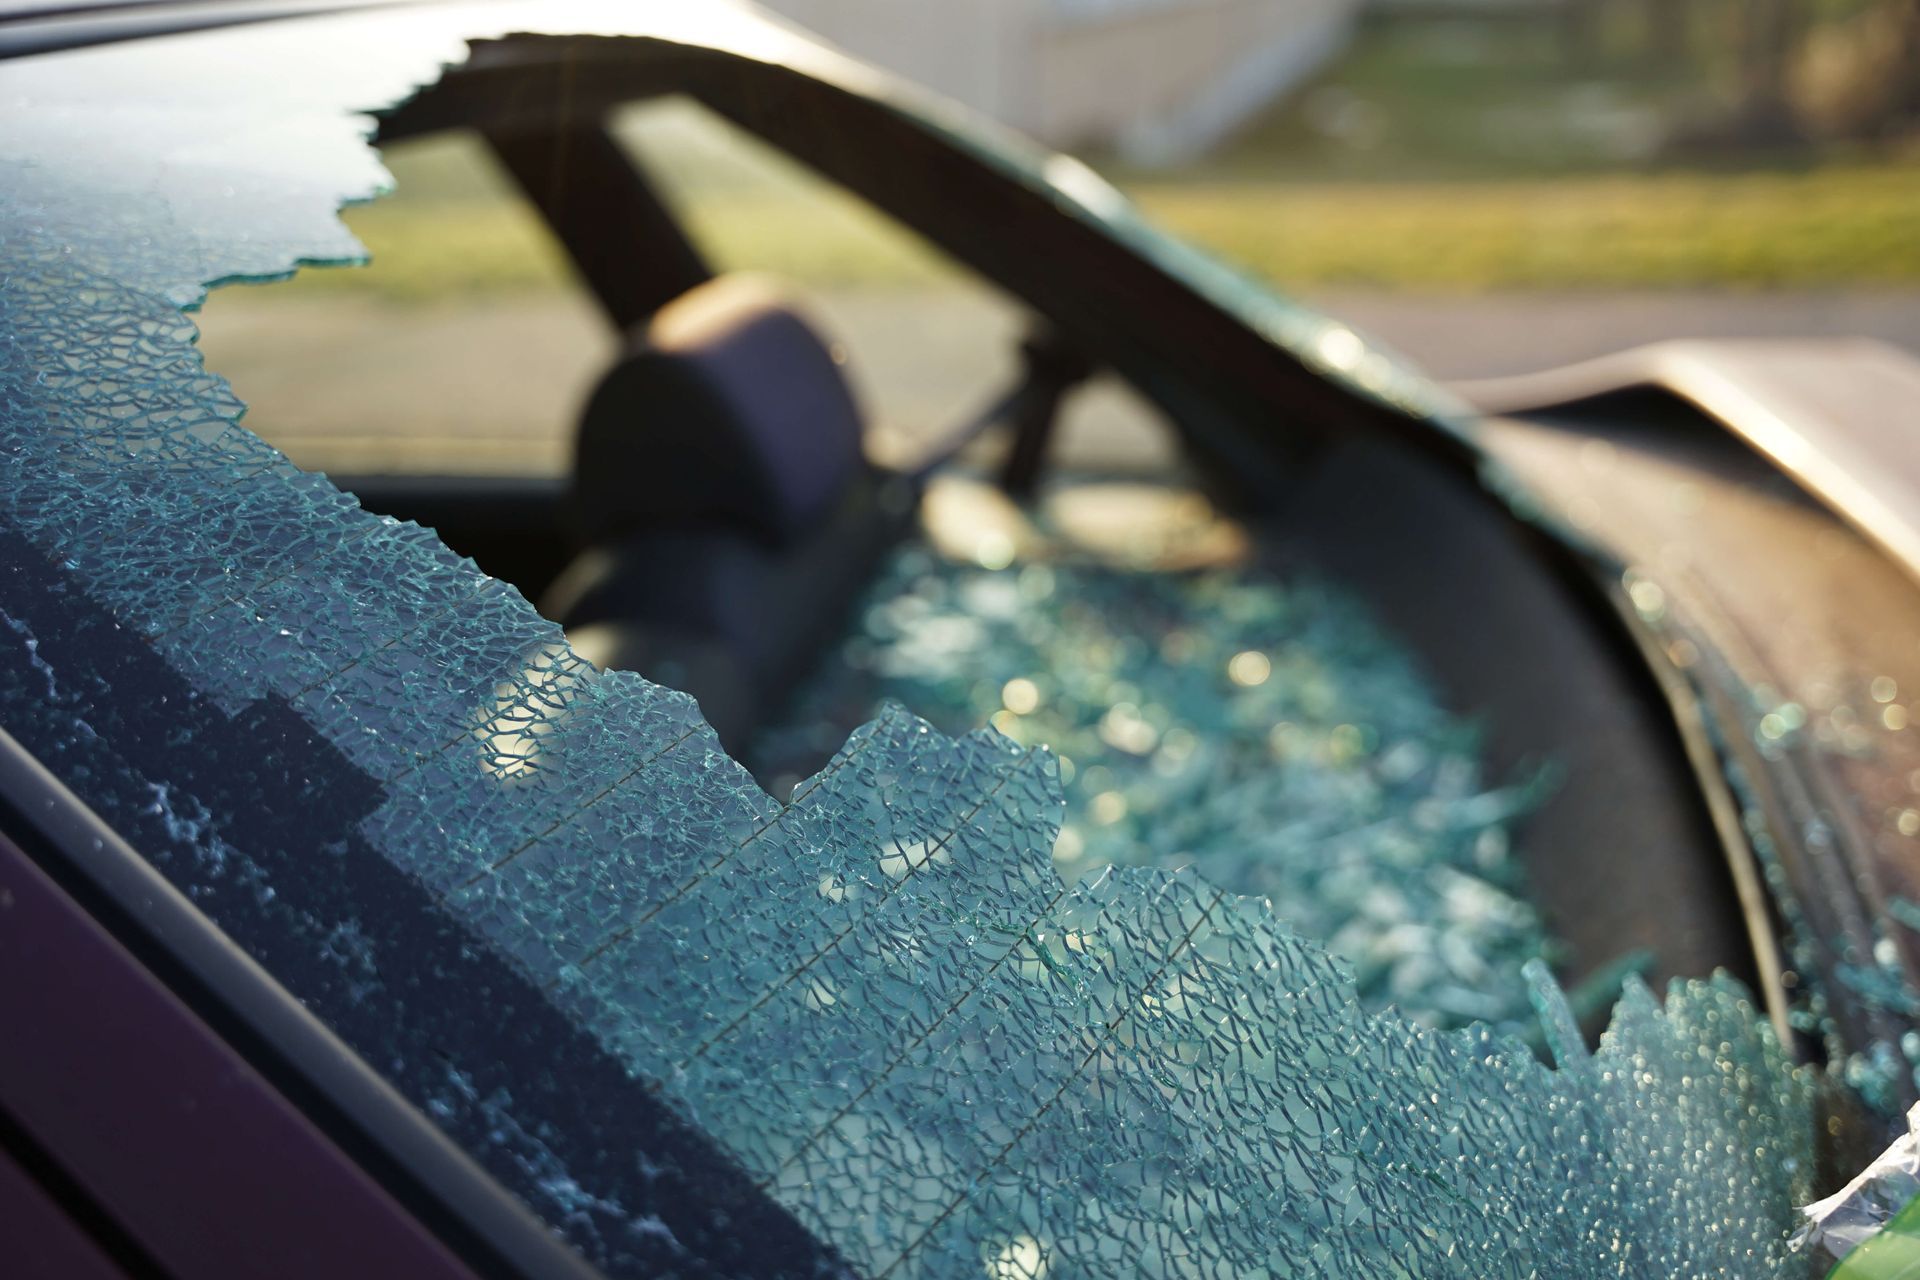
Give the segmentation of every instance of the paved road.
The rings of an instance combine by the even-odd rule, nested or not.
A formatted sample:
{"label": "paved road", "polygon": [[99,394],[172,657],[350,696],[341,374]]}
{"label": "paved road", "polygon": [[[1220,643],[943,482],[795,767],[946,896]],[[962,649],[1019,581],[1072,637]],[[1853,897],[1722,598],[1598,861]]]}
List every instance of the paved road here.
{"label": "paved road", "polygon": [[1873,337],[1920,354],[1920,292],[1743,294],[1714,292],[1502,294],[1457,298],[1335,291],[1307,300],[1381,339],[1442,380],[1465,379],[1538,371],[1665,338]]}
{"label": "paved road", "polygon": [[[372,469],[555,471],[566,465],[572,423],[592,382],[614,353],[615,340],[588,301],[563,294],[475,298],[397,307],[351,296],[275,299],[270,290],[230,289],[214,293],[201,320],[208,364],[229,377],[252,406],[248,423],[306,465],[337,472]],[[1337,291],[1309,301],[1377,336],[1441,379],[1485,377],[1546,368],[1665,337],[1872,336],[1920,352],[1920,293],[1755,295],[1701,293],[1517,295],[1448,298]],[[903,454],[957,422],[1009,379],[1022,320],[1017,310],[983,291],[920,293],[869,290],[830,294],[817,300],[826,326],[846,347],[855,381],[892,451]],[[1109,386],[1072,404],[1065,433],[1068,451],[1151,466],[1164,457],[1164,435],[1121,388]]]}

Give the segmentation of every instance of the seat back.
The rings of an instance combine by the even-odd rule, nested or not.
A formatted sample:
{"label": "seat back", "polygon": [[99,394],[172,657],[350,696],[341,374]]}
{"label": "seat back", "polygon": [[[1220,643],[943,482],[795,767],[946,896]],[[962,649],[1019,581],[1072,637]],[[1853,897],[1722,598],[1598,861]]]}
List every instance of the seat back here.
{"label": "seat back", "polygon": [[864,467],[860,410],[829,348],[806,319],[768,283],[752,277],[722,277],[698,287],[661,310],[592,393],[578,433],[575,485],[576,515],[589,542],[603,543],[642,529],[691,526],[739,528],[773,545],[788,545],[820,527]]}
{"label": "seat back", "polygon": [[842,619],[885,551],[911,527],[911,502],[900,500],[901,484],[878,475],[862,455],[862,420],[838,362],[811,324],[768,283],[750,278],[724,278],[701,285],[659,312],[603,379],[588,402],[578,434],[573,517],[589,545],[543,597],[542,610],[563,624],[579,654],[600,665],[631,669],[694,695],[726,746],[737,753],[838,635]]}

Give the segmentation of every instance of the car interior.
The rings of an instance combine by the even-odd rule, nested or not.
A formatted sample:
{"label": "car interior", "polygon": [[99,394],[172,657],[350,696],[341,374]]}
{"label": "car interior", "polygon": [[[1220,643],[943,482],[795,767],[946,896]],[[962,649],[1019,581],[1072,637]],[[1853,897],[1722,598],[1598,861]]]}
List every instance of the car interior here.
{"label": "car interior", "polygon": [[[603,313],[616,350],[577,412],[568,475],[335,474],[371,510],[420,523],[528,596],[597,665],[630,669],[693,694],[731,753],[751,763],[763,736],[789,713],[793,690],[832,665],[851,618],[892,552],[917,539],[1000,565],[1026,554],[1017,531],[1062,491],[1115,480],[1058,456],[1058,423],[1091,378],[1122,381],[1165,430],[1171,464],[1122,477],[1122,498],[1147,490],[1198,498],[1203,516],[1155,533],[1142,568],[1177,573],[1202,562],[1274,575],[1319,574],[1353,592],[1418,655],[1451,707],[1482,726],[1487,767],[1498,777],[1553,761],[1561,779],[1526,820],[1519,848],[1533,895],[1561,938],[1570,982],[1600,974],[1628,948],[1645,951],[1650,981],[1723,969],[1763,986],[1769,919],[1734,883],[1724,818],[1694,784],[1699,752],[1673,729],[1674,690],[1650,676],[1641,644],[1585,566],[1490,498],[1449,432],[1313,371],[1084,215],[898,112],[775,67],[640,40],[570,58],[566,83],[522,45],[477,46],[468,65],[379,119],[378,143],[390,147],[463,130],[478,136],[538,212]],[[769,273],[714,268],[661,193],[671,184],[613,136],[618,109],[668,98],[693,102],[921,237],[975,277],[1015,300],[1028,320],[1009,386],[977,388],[978,409],[923,437],[912,457],[872,448],[875,424],[848,382],[863,357],[828,330],[800,289]],[[777,790],[825,761],[832,745],[761,780]],[[1132,529],[1166,507],[1122,501],[1107,522]],[[817,736],[835,744],[858,718]]]}

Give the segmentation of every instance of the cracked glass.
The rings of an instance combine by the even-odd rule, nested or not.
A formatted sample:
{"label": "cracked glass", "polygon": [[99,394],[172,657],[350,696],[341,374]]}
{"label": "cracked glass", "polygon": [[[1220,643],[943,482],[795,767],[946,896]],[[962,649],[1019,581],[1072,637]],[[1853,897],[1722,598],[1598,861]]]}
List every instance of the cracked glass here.
{"label": "cracked glass", "polygon": [[363,110],[395,102],[463,58],[462,39],[525,29],[649,33],[832,70],[830,57],[720,6],[498,6],[305,21],[11,62],[0,69],[12,123],[0,141],[0,437],[9,477],[0,491],[0,697],[10,730],[401,1089],[591,1260],[613,1274],[952,1276],[1750,1276],[1794,1274],[1783,1241],[1811,1187],[1812,1079],[1793,1069],[1745,991],[1724,978],[1676,984],[1663,1001],[1632,980],[1598,1049],[1589,1052],[1553,980],[1535,965],[1529,987],[1556,1063],[1481,1025],[1446,1032],[1361,1006],[1350,967],[1191,868],[1117,867],[1070,882],[1053,865],[1064,802],[1057,757],[986,730],[955,738],[888,708],[779,803],[727,756],[685,695],[582,663],[513,588],[487,578],[418,528],[369,515],[321,476],[299,471],[240,424],[242,405],[197,356],[190,312],[210,286],[358,257],[335,212],[383,185]]}

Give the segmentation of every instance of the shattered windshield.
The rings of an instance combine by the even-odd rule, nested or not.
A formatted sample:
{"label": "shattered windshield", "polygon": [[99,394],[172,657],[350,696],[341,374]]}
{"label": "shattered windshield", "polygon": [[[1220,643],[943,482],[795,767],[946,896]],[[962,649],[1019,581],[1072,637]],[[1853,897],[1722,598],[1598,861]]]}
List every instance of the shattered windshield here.
{"label": "shattered windshield", "polygon": [[[519,30],[649,30],[735,44],[750,57],[822,59],[730,9],[504,7],[284,24],[5,64],[0,83],[19,108],[0,144],[0,427],[9,475],[0,492],[0,703],[11,731],[414,1102],[595,1264],[614,1274],[858,1274],[872,1277],[1793,1275],[1785,1234],[1812,1188],[1812,1088],[1737,982],[1704,977],[1657,997],[1631,977],[1597,1050],[1537,956],[1546,944],[1504,868],[1503,824],[1525,797],[1489,789],[1413,674],[1332,592],[1206,577],[1147,582],[1103,569],[895,566],[920,585],[876,600],[858,639],[878,711],[778,800],[724,750],[687,695],[582,661],[514,588],[485,576],[421,528],[376,516],[248,431],[238,398],[197,356],[191,311],[209,287],[357,257],[335,214],[383,184],[361,111],[394,103],[463,58],[461,38]],[[1068,708],[1057,648],[1085,652],[1118,615],[1225,681],[1236,736],[1189,742],[1172,732],[1183,693],[1131,673],[1124,638],[1084,673],[1105,681],[1098,716]],[[953,601],[983,628],[1024,592],[1062,598],[1061,626],[997,638],[1042,678],[973,662]],[[1338,833],[1311,804],[1340,789],[1367,791],[1379,828]],[[1413,906],[1471,917],[1476,932],[1408,940]],[[1253,754],[1302,757],[1296,792],[1262,788]],[[931,689],[953,670],[999,691],[998,709]],[[1518,1037],[1530,1002],[1552,1065]],[[1333,661],[1362,688],[1315,695]],[[1223,753],[1192,773],[1181,755]]]}

